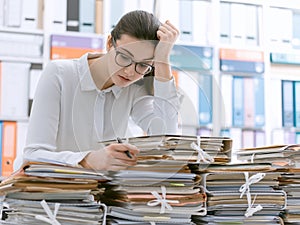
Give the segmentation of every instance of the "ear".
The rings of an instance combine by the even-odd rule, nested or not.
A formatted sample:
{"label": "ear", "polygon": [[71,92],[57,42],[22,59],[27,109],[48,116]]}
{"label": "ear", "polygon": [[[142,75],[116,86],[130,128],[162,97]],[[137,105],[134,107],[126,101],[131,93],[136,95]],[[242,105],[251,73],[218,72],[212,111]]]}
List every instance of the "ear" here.
{"label": "ear", "polygon": [[107,53],[113,46],[112,41],[112,36],[110,33],[107,38],[106,45],[106,49]]}

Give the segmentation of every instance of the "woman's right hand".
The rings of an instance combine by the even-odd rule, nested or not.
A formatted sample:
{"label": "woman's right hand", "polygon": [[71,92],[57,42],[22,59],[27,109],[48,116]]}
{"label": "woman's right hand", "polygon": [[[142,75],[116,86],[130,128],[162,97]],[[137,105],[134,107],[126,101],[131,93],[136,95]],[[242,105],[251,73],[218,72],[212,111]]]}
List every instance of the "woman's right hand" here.
{"label": "woman's right hand", "polygon": [[[136,156],[139,152],[139,150],[135,146],[125,143],[119,144],[115,143],[117,144],[111,144],[102,149],[94,151],[92,151],[86,155],[84,159],[79,164],[85,168],[97,170],[107,170],[116,171],[120,170],[125,169],[129,166],[133,166],[136,165],[137,160],[137,156]],[[129,151],[132,157],[131,158],[127,156],[126,151]]]}

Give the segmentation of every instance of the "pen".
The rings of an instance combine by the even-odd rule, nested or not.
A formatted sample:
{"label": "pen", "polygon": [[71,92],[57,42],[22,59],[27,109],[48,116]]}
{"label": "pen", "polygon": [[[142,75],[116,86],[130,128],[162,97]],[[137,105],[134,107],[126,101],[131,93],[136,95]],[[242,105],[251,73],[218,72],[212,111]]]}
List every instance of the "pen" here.
{"label": "pen", "polygon": [[[130,150],[126,150],[125,153],[127,156],[127,157],[132,158],[132,156],[129,151]],[[121,139],[122,138],[117,137],[117,142],[119,143],[123,143]]]}

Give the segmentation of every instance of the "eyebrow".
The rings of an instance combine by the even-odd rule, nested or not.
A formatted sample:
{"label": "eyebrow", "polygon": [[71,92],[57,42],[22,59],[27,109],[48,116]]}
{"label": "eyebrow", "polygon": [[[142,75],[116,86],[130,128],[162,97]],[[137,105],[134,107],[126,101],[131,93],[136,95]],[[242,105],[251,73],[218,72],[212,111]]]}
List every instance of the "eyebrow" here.
{"label": "eyebrow", "polygon": [[[116,47],[127,52],[130,56],[134,58],[134,56],[131,52],[126,49],[121,47]],[[153,60],[154,58],[155,57],[150,57],[152,58],[144,59],[137,62],[141,62],[149,60]]]}

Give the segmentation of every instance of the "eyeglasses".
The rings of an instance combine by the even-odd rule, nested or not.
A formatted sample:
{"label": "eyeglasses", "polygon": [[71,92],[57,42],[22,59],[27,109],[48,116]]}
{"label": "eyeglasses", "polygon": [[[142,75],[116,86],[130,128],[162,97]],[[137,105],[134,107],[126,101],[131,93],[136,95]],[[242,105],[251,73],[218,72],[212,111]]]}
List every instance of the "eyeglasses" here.
{"label": "eyeglasses", "polygon": [[116,50],[115,60],[116,64],[122,67],[128,67],[134,63],[135,63],[135,70],[138,74],[143,75],[145,75],[151,72],[154,68],[152,65],[142,62],[137,62],[135,61],[130,57],[122,52],[118,51],[116,45],[114,38],[112,41],[113,45]]}

